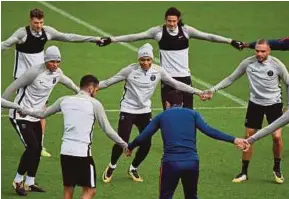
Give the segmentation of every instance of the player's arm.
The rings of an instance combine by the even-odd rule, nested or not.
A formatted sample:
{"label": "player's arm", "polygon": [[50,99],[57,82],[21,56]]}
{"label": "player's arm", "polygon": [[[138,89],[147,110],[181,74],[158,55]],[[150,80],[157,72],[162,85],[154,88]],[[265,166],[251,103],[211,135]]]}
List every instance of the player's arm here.
{"label": "player's arm", "polygon": [[128,76],[132,70],[133,70],[131,65],[130,65],[125,68],[121,69],[117,74],[113,76],[108,79],[101,81],[100,81],[99,85],[99,89],[104,89],[110,86],[126,79],[127,79]]}
{"label": "player's arm", "polygon": [[38,75],[39,74],[41,69],[37,66],[29,68],[23,75],[22,75],[17,79],[10,84],[6,89],[3,94],[2,97],[3,98],[7,100],[8,100],[12,93],[15,93],[18,89],[23,88],[24,88],[28,85],[31,84]]}
{"label": "player's arm", "polygon": [[154,39],[155,36],[159,29],[159,27],[153,27],[146,31],[138,33],[125,35],[113,37],[111,37],[111,41],[114,42],[131,42],[141,40],[150,39]]}
{"label": "player's arm", "polygon": [[21,115],[29,115],[33,117],[42,119],[43,118],[49,117],[49,116],[61,111],[61,107],[60,105],[63,100],[66,97],[62,97],[60,98],[50,106],[46,109],[44,110],[39,110],[29,109],[31,110],[25,109],[21,109],[20,112]]}
{"label": "player's arm", "polygon": [[144,141],[152,137],[157,131],[160,127],[160,123],[161,113],[154,118],[152,120],[146,127],[133,141],[128,144],[128,148],[131,152],[135,147],[142,145],[140,144],[144,142]]}
{"label": "player's arm", "polygon": [[[289,41],[286,42],[286,37],[284,40],[280,39],[276,40],[268,40],[268,43],[272,51],[273,50],[280,50],[284,51],[289,50]],[[252,48],[250,49],[255,49],[256,42],[251,42],[249,43],[244,47]]]}
{"label": "player's arm", "polygon": [[267,135],[271,134],[277,130],[278,129],[289,123],[289,111],[286,111],[282,116],[269,125],[260,130],[255,134],[247,139],[250,144],[251,144],[262,138],[267,136]]}
{"label": "player's arm", "polygon": [[225,43],[230,44],[235,48],[241,50],[243,47],[244,43],[239,41],[233,40],[230,38],[228,38],[221,36],[209,33],[203,32],[194,28],[190,26],[185,25],[185,27],[190,38],[194,38],[196,39],[209,41],[219,43]]}
{"label": "player's arm", "polygon": [[53,40],[67,42],[76,42],[80,43],[87,42],[95,42],[100,41],[100,37],[89,36],[85,36],[71,33],[66,33],[60,32],[53,28],[49,26],[45,26],[44,28],[48,35],[47,36],[49,40]]}
{"label": "player's arm", "polygon": [[20,109],[20,106],[17,104],[9,101],[2,98],[1,99],[1,107],[3,108],[16,109]]}
{"label": "player's arm", "polygon": [[210,137],[217,140],[221,140],[227,142],[234,143],[236,137],[229,135],[218,130],[208,125],[201,116],[198,112],[193,113],[195,114],[196,126],[201,132]]}
{"label": "player's arm", "polygon": [[100,102],[94,99],[93,98],[92,102],[94,106],[94,111],[95,117],[104,133],[112,140],[121,147],[124,148],[128,147],[127,146],[127,143],[123,141],[121,137],[117,134],[111,126],[107,118],[106,114],[102,105]]}
{"label": "player's arm", "polygon": [[165,72],[163,68],[159,68],[161,76],[161,80],[165,82],[165,83],[178,90],[189,93],[194,94],[200,95],[202,92],[202,91],[198,89],[185,84],[174,79],[167,73]]}
{"label": "player's arm", "polygon": [[63,84],[63,85],[72,90],[76,93],[78,93],[80,90],[78,86],[68,77],[63,74],[62,75],[62,76],[59,81],[59,83]]}
{"label": "player's arm", "polygon": [[190,26],[185,25],[185,27],[187,30],[189,37],[192,38],[203,40],[212,41],[210,42],[226,43],[230,44],[232,41],[232,39],[217,35],[200,31],[201,30],[197,30],[197,29]]}
{"label": "player's arm", "polygon": [[209,91],[213,92],[213,93],[218,91],[219,90],[223,89],[229,86],[235,81],[243,75],[246,71],[246,69],[248,65],[248,59],[246,59],[242,61],[232,74],[227,77],[211,88],[210,87]]}
{"label": "player's arm", "polygon": [[8,39],[2,42],[1,43],[1,50],[5,50],[10,48],[13,45],[20,42],[21,39],[26,36],[26,32],[25,28],[21,27],[23,28],[20,28],[13,33]]}
{"label": "player's arm", "polygon": [[276,62],[276,63],[278,67],[279,77],[281,77],[285,84],[286,84],[287,92],[287,109],[289,106],[289,75],[288,71],[286,67],[279,59],[275,58],[272,59]]}

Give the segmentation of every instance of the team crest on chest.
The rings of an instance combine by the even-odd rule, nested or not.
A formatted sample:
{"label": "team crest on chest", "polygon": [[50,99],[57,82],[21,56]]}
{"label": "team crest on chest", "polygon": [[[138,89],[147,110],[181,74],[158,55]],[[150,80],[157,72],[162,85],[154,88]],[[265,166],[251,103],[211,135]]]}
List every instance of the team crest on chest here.
{"label": "team crest on chest", "polygon": [[150,80],[153,81],[157,78],[156,77],[155,75],[151,75]]}
{"label": "team crest on chest", "polygon": [[56,82],[56,77],[54,77],[52,83],[55,84]]}
{"label": "team crest on chest", "polygon": [[271,70],[270,69],[267,73],[268,76],[272,77],[274,74],[275,73]]}

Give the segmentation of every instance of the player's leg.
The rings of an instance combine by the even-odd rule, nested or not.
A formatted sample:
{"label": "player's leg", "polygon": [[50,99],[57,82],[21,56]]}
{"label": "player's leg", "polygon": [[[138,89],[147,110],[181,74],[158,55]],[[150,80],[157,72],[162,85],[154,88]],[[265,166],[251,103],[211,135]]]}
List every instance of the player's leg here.
{"label": "player's leg", "polygon": [[[183,107],[186,108],[193,109],[193,94],[185,92],[182,92],[183,98]],[[183,77],[177,78],[175,79],[181,82],[190,86],[192,86],[192,81],[190,76],[186,77]]]}
{"label": "player's leg", "polygon": [[[282,128],[278,129],[272,134],[273,142],[273,149],[274,161],[273,172],[275,181],[280,184],[284,182],[284,178],[281,171],[280,165],[282,156],[283,147],[282,132]],[[278,103],[271,106],[268,106],[266,111],[266,115],[268,123],[270,124],[280,117],[281,117],[283,113],[282,111],[283,105],[282,103]]]}
{"label": "player's leg", "polygon": [[64,192],[63,199],[73,199],[74,190],[74,186],[64,186]]}
{"label": "player's leg", "polygon": [[[141,182],[143,181],[143,179],[139,174],[137,169],[138,167],[147,156],[151,147],[151,139],[148,139],[140,145],[137,151],[128,171],[128,173],[132,178],[134,181]],[[137,127],[139,131],[139,133],[141,133],[149,123],[151,120],[151,113],[144,113],[146,114],[141,114],[137,115],[135,119],[135,123],[134,123]]]}
{"label": "player's leg", "polygon": [[47,152],[45,147],[44,146],[44,137],[46,130],[45,132],[46,128],[46,119],[41,119],[40,122],[41,122],[42,132],[42,147],[41,156],[46,157],[51,157],[51,154]]}
{"label": "player's leg", "polygon": [[[126,142],[128,142],[130,136],[133,123],[134,115],[132,114],[121,112],[119,117],[118,128],[118,135]],[[111,156],[111,161],[107,167],[106,168],[102,176],[102,180],[107,183],[110,182],[112,178],[113,172],[116,168],[116,164],[118,160],[122,154],[123,153],[123,149],[119,146],[115,144],[113,145]]]}
{"label": "player's leg", "polygon": [[[258,129],[261,129],[262,127],[263,120],[265,111],[265,107],[263,106],[258,105],[250,101],[249,102],[246,115],[245,124],[246,129],[245,134],[245,138],[247,138],[256,133]],[[240,173],[231,181],[236,182],[241,182],[247,180],[248,180],[248,168],[253,151],[253,147],[252,144],[250,148],[247,152],[242,152],[242,168],[241,173]]]}
{"label": "player's leg", "polygon": [[96,192],[96,178],[95,165],[92,157],[84,157],[81,163],[80,169],[81,173],[79,180],[77,183],[77,185],[82,186],[83,190],[80,198],[83,199],[91,199],[95,196]]}
{"label": "player's leg", "polygon": [[182,165],[181,182],[182,180],[182,182],[185,199],[197,199],[197,192],[199,173],[199,161],[184,161],[178,163]]}
{"label": "player's leg", "polygon": [[92,199],[96,194],[96,190],[95,188],[87,187],[83,187],[83,189],[80,199]]}
{"label": "player's leg", "polygon": [[[41,119],[40,122],[41,122],[42,132],[42,147],[41,156],[46,157],[51,157],[51,154],[47,152],[45,147],[44,146],[44,137],[46,130],[46,126],[47,122],[46,124],[46,119]],[[47,106],[48,102],[48,100],[46,103]],[[46,109],[46,105],[45,108],[43,109]]]}
{"label": "player's leg", "polygon": [[30,157],[29,161],[29,165],[27,169],[27,174],[25,182],[25,188],[27,191],[36,192],[45,192],[45,190],[44,190],[37,185],[35,183],[35,178],[38,168],[40,161],[41,152],[42,148],[42,130],[40,121],[36,122],[29,122],[29,123],[32,127],[31,126],[32,132],[31,141],[29,153],[29,157]]}
{"label": "player's leg", "polygon": [[166,97],[168,93],[172,90],[173,90],[175,89],[170,86],[166,84],[162,81],[161,82],[161,95],[163,110],[166,110],[166,103],[167,99],[166,98],[168,97]]}
{"label": "player's leg", "polygon": [[160,169],[159,186],[159,199],[172,199],[173,197],[173,195],[178,184],[180,176],[180,172],[178,167],[177,162],[163,162]]}
{"label": "player's leg", "polygon": [[30,138],[29,134],[32,132],[27,128],[23,128],[22,130],[22,127],[27,127],[22,125],[21,121],[18,121],[14,119],[10,118],[10,121],[12,125],[16,131],[19,136],[20,139],[24,145],[26,149],[22,155],[18,166],[17,173],[12,184],[17,194],[22,196],[26,196],[27,194],[26,190],[24,188],[24,176],[27,170],[28,164],[29,164],[29,160],[27,146],[26,141]]}
{"label": "player's leg", "polygon": [[[62,175],[64,190],[64,194],[63,198],[66,199],[71,199],[73,198],[74,188],[75,187],[79,172],[79,161],[77,161],[78,157],[75,157],[61,154],[60,158],[61,164]],[[73,165],[75,166],[70,166]]]}

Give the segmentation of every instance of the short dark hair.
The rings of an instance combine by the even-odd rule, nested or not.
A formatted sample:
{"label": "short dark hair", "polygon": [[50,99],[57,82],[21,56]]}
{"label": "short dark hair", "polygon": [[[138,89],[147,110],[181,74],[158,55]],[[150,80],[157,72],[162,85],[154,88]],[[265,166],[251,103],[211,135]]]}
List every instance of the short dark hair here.
{"label": "short dark hair", "polygon": [[44,18],[44,12],[41,10],[37,8],[36,8],[30,11],[30,19],[35,18],[40,19]]}
{"label": "short dark hair", "polygon": [[184,25],[181,18],[181,13],[178,9],[174,7],[170,7],[170,9],[169,7],[165,13],[165,19],[169,16],[177,16],[179,19],[179,23],[177,24],[182,25]]}
{"label": "short dark hair", "polygon": [[258,39],[256,42],[256,44],[265,44],[269,45],[268,41],[266,40],[261,38],[262,39]]}
{"label": "short dark hair", "polygon": [[181,92],[177,90],[173,90],[169,92],[168,92],[166,96],[166,101],[170,103],[171,106],[176,105],[182,105],[183,100],[183,96]]}
{"label": "short dark hair", "polygon": [[95,76],[91,75],[86,75],[82,77],[80,81],[80,86],[81,88],[86,87],[92,84],[94,84],[96,87],[99,83],[99,81]]}

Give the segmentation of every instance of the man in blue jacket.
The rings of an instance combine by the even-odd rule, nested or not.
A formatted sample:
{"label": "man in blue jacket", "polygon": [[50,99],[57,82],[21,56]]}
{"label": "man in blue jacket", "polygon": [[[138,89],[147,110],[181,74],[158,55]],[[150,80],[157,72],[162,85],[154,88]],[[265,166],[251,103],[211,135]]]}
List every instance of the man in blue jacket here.
{"label": "man in blue jacket", "polygon": [[159,199],[171,199],[178,184],[179,179],[181,179],[184,191],[185,199],[197,199],[197,190],[199,171],[199,159],[196,146],[196,129],[199,129],[203,133],[210,137],[227,142],[233,143],[240,148],[245,149],[247,146],[247,142],[243,139],[236,138],[230,135],[228,135],[211,127],[204,121],[199,113],[193,110],[185,108],[182,108],[182,94],[178,91],[174,90],[169,93],[168,101],[166,101],[167,110],[161,113],[154,118],[139,136],[136,137],[128,146],[128,150],[127,155],[130,155],[131,151],[153,135],[160,128],[163,142],[164,154],[162,158],[162,163],[160,173],[160,192]]}

